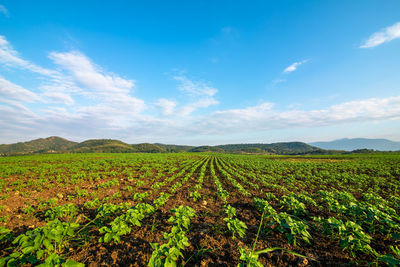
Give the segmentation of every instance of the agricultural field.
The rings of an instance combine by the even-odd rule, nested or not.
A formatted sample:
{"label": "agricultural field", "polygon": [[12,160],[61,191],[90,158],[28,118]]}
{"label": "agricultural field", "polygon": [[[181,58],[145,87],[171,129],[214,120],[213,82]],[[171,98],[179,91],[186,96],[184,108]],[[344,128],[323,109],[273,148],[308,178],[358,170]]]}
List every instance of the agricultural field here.
{"label": "agricultural field", "polygon": [[332,156],[282,156],[179,153],[175,154],[77,154],[37,155],[0,158],[0,266],[238,266],[340,266],[347,265],[398,266],[400,261],[400,154],[356,154]]}

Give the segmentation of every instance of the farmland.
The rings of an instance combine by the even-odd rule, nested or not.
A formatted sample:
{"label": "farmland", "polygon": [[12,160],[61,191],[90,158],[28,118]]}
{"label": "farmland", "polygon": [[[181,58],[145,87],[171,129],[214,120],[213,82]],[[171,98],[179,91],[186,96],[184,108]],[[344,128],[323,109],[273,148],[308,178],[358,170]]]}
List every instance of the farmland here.
{"label": "farmland", "polygon": [[396,265],[400,263],[400,154],[355,154],[331,156],[280,156],[191,153],[161,154],[92,154],[35,155],[0,158],[0,266],[38,265],[49,266],[59,265],[68,266],[165,266],[183,265],[190,266],[279,266],[296,265],[300,266],[376,265]]}

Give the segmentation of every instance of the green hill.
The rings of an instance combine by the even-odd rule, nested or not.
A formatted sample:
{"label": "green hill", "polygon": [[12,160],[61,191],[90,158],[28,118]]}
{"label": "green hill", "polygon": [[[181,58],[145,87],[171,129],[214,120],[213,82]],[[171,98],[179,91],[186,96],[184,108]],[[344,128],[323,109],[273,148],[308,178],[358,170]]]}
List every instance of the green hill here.
{"label": "green hill", "polygon": [[166,152],[176,153],[179,152],[187,152],[192,149],[196,147],[193,146],[177,145],[164,144],[158,143],[153,144],[156,145],[164,149],[165,149]]}
{"label": "green hill", "polygon": [[52,153],[60,151],[66,151],[78,143],[71,141],[59,137],[53,136],[52,137],[36,139],[31,141],[25,142],[21,142],[13,144],[5,145],[0,145],[0,154],[6,154],[4,155],[13,154],[18,154],[41,153]]}
{"label": "green hill", "polygon": [[222,153],[226,152],[222,149],[218,147],[214,146],[197,146],[199,147],[195,147],[189,150],[189,152],[214,152]]}
{"label": "green hill", "polygon": [[142,144],[137,144],[131,145],[136,151],[137,152],[154,153],[164,153],[168,151],[166,149],[159,146],[155,144],[145,143],[140,143]]}
{"label": "green hill", "polygon": [[301,142],[292,142],[265,144],[233,144],[213,146],[189,146],[143,143],[137,144],[128,144],[119,140],[107,139],[93,139],[78,143],[74,142],[58,137],[48,137],[50,138],[38,139],[27,142],[23,142],[7,145],[0,145],[0,154],[5,155],[21,154],[44,153],[136,153],[140,152],[145,153],[165,153],[188,152],[204,152],[227,153],[254,154],[269,154],[292,155],[315,154],[331,154],[340,152],[321,149]]}
{"label": "green hill", "polygon": [[328,152],[324,150],[301,142],[280,142],[282,143],[262,144],[232,144],[216,146],[216,147],[221,149],[226,152],[231,153],[264,153],[271,154],[290,155],[311,154],[315,154]]}
{"label": "green hill", "polygon": [[69,152],[80,153],[125,153],[138,152],[135,148],[128,144],[118,140],[106,139],[92,139],[77,144],[73,147],[69,149]]}

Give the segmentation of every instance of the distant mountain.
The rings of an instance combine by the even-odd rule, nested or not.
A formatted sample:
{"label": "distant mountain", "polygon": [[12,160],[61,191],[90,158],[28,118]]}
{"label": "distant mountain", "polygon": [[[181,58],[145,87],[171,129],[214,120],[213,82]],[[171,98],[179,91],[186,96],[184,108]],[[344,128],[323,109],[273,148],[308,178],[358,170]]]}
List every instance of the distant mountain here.
{"label": "distant mountain", "polygon": [[382,151],[400,151],[400,142],[396,142],[385,139],[375,139],[359,138],[355,138],[351,139],[345,138],[346,139],[341,139],[328,142],[317,142],[309,143],[310,145],[324,149],[331,150],[341,150],[350,151],[362,149],[370,149]]}
{"label": "distant mountain", "polygon": [[131,145],[118,140],[108,139],[91,139],[93,140],[88,140],[77,144],[69,149],[70,152],[81,153],[133,153],[137,152],[154,153],[163,153],[167,151],[163,148],[154,144],[144,143]]}
{"label": "distant mountain", "polygon": [[0,145],[0,154],[5,154],[26,153],[48,153],[67,150],[71,148],[78,143],[71,141],[59,137],[53,136],[46,138],[42,138],[26,142],[21,142],[13,144],[7,145]]}
{"label": "distant mountain", "polygon": [[323,154],[326,152],[319,148],[300,142],[279,142],[281,143],[263,144],[236,144],[222,145],[216,146],[224,151],[234,153],[242,152],[245,153],[262,153],[287,155],[300,154]]}
{"label": "distant mountain", "polygon": [[170,152],[174,153],[181,152],[187,152],[196,147],[194,146],[177,145],[165,144],[156,143],[153,145],[156,145],[160,147],[165,149],[166,152]]}
{"label": "distant mountain", "polygon": [[108,139],[91,139],[80,143],[74,142],[58,137],[47,138],[7,145],[0,145],[0,154],[7,155],[43,153],[134,153],[138,152],[149,153],[193,152],[237,153],[246,154],[272,154],[291,155],[314,154],[332,154],[332,152],[300,142],[293,142],[266,144],[233,144],[214,146],[187,146],[143,143],[139,144],[128,144],[118,140]]}
{"label": "distant mountain", "polygon": [[199,147],[195,147],[189,150],[189,152],[215,152],[224,153],[225,151],[217,146],[197,146]]}
{"label": "distant mountain", "polygon": [[152,153],[164,153],[168,151],[166,149],[155,144],[145,143],[140,143],[142,144],[138,144],[130,145],[137,151],[135,152]]}
{"label": "distant mountain", "polygon": [[79,143],[67,150],[68,152],[79,153],[122,153],[137,152],[132,146],[128,144],[118,140],[106,139],[92,139]]}

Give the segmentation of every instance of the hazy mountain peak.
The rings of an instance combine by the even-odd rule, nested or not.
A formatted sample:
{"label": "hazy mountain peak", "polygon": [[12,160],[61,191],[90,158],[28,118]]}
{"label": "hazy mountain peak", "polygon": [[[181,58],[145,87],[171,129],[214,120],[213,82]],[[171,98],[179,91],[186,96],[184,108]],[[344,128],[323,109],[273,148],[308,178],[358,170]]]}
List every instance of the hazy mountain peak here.
{"label": "hazy mountain peak", "polygon": [[397,142],[385,139],[380,139],[358,138],[345,138],[336,140],[323,142],[313,142],[308,144],[324,149],[333,150],[343,150],[350,151],[360,149],[370,149],[382,151],[396,151],[400,150],[400,142]]}

